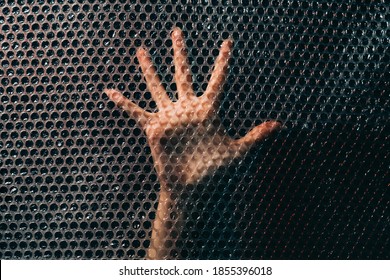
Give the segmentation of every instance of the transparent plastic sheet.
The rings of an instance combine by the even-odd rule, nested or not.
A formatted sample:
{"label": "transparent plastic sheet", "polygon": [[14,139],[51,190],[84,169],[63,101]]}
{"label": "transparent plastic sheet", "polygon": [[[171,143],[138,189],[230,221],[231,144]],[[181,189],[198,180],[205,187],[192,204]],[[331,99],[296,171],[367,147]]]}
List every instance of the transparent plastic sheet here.
{"label": "transparent plastic sheet", "polygon": [[176,99],[173,75],[170,32],[177,25],[185,34],[195,93],[199,96],[206,88],[214,61],[223,40],[229,38],[234,40],[230,69],[218,114],[229,135],[234,138],[242,137],[254,126],[271,119],[281,121],[286,128],[255,146],[247,156],[205,178],[198,188],[181,190],[180,197],[186,204],[186,221],[178,239],[171,246],[173,257],[196,259],[348,259],[381,259],[389,257],[388,212],[389,152],[389,4],[385,1],[358,2],[352,1],[168,1],[0,1],[0,257],[15,259],[141,259],[146,257],[160,190],[160,186],[145,135],[134,119],[130,118],[112,103],[102,91],[106,88],[116,88],[141,107],[155,112],[156,105],[147,89],[136,59],[136,49],[141,46],[148,48],[164,86],[172,99]]}

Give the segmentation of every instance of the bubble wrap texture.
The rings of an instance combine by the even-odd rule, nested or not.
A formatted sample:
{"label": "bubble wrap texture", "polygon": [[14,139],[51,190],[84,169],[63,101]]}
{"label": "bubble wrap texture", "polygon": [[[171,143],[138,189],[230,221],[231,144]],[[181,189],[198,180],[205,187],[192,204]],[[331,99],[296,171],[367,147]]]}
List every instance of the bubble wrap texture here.
{"label": "bubble wrap texture", "polygon": [[0,0],[0,259],[144,259],[147,253],[160,187],[143,130],[103,93],[104,88],[116,88],[141,107],[155,112],[156,105],[146,87],[135,55],[137,47],[144,46],[149,49],[162,81],[172,99],[176,99],[173,80],[170,32],[177,25],[185,34],[196,95],[201,95],[206,88],[213,64],[222,41],[230,37],[234,40],[230,69],[218,114],[229,135],[235,138],[243,137],[252,127],[272,118],[284,122],[285,129],[258,145],[242,160],[219,170],[197,188],[181,190],[180,196],[187,202],[186,211],[188,219],[174,247],[180,259],[389,259],[389,117],[390,5],[388,1],[236,1],[52,0]]}

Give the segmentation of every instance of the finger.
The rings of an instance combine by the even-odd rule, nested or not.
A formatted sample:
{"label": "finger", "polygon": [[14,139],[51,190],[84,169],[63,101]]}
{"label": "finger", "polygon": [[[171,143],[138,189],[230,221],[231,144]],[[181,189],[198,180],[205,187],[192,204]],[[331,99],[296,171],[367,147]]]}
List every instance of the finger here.
{"label": "finger", "polygon": [[229,60],[233,44],[232,40],[228,39],[223,42],[221,46],[219,54],[215,62],[214,68],[209,82],[207,87],[201,99],[205,99],[210,105],[212,109],[218,107],[218,103],[223,86],[225,82],[227,76]]}
{"label": "finger", "polygon": [[153,115],[151,113],[147,112],[135,104],[125,97],[119,92],[115,90],[111,89],[104,89],[105,92],[109,98],[111,100],[119,107],[123,109],[127,114],[135,119],[143,126],[147,123],[148,119]]}
{"label": "finger", "polygon": [[153,100],[154,100],[159,108],[166,107],[171,102],[161,82],[154,66],[153,65],[149,55],[147,51],[143,48],[139,48],[136,54],[140,64],[143,74],[145,78],[148,89],[152,95]]}
{"label": "finger", "polygon": [[173,50],[174,54],[175,76],[175,81],[177,86],[178,96],[180,101],[180,98],[189,98],[194,96],[192,85],[192,78],[189,67],[186,50],[183,33],[179,28],[175,28],[172,32],[171,36],[172,38]]}
{"label": "finger", "polygon": [[261,124],[255,127],[248,133],[243,137],[237,140],[232,141],[231,145],[233,146],[232,148],[240,151],[240,153],[244,153],[245,152],[255,143],[263,140],[269,136],[273,133],[281,129],[283,125],[279,122],[275,121],[269,121]]}

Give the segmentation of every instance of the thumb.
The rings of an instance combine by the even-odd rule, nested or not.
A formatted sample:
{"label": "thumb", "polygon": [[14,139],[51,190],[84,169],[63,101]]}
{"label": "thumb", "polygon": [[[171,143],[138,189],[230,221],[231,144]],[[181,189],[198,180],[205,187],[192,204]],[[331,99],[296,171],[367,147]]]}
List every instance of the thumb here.
{"label": "thumb", "polygon": [[252,145],[261,141],[265,139],[275,132],[281,129],[282,128],[282,124],[280,122],[276,121],[267,121],[255,127],[243,137],[239,139],[235,140],[233,140],[231,144],[233,146],[232,148],[237,150],[240,152],[237,154],[242,154],[249,150]]}

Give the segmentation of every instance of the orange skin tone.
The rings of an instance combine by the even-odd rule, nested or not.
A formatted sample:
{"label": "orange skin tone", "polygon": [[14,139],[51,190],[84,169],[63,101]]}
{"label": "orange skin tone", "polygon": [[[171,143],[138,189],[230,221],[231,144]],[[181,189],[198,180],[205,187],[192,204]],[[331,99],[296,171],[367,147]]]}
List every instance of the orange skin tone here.
{"label": "orange skin tone", "polygon": [[198,97],[194,94],[183,34],[179,28],[175,28],[171,35],[173,46],[175,73],[175,81],[177,86],[178,98],[176,102],[171,101],[162,85],[146,49],[140,48],[136,54],[146,81],[147,86],[158,108],[158,112],[152,113],[146,111],[139,107],[116,90],[106,88],[105,93],[116,105],[126,111],[132,118],[136,119],[146,134],[161,187],[157,212],[153,227],[150,247],[147,254],[148,259],[167,259],[172,257],[170,250],[171,242],[180,230],[181,220],[181,209],[176,208],[175,197],[175,188],[191,187],[196,184],[207,175],[211,174],[221,166],[227,165],[236,158],[244,156],[253,144],[263,140],[271,134],[281,128],[281,124],[276,121],[267,121],[255,127],[246,135],[240,139],[233,139],[228,136],[217,114],[221,92],[227,75],[229,60],[233,43],[229,38],[223,42],[216,60],[208,86],[202,96]]}

